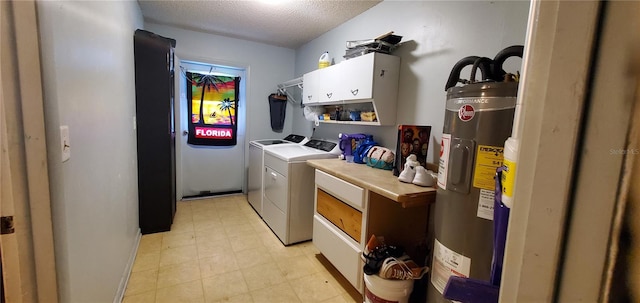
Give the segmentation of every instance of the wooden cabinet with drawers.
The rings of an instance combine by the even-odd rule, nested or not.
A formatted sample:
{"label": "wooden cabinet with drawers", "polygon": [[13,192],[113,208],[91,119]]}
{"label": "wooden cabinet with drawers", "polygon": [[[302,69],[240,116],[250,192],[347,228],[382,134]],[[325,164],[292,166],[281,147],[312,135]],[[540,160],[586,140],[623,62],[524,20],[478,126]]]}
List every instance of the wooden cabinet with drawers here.
{"label": "wooden cabinet with drawers", "polygon": [[363,260],[361,256],[367,241],[372,235],[383,236],[387,244],[402,246],[410,257],[420,265],[424,265],[429,243],[427,225],[431,203],[435,201],[435,188],[425,188],[399,182],[391,172],[372,168],[360,164],[350,163],[335,159],[324,159],[320,160],[308,160],[307,164],[315,168],[315,201],[313,231],[313,243],[319,250],[354,287],[362,293],[364,289],[363,272]]}
{"label": "wooden cabinet with drawers", "polygon": [[316,169],[315,176],[316,189],[314,214],[313,237],[313,242],[323,254],[353,286],[362,293],[363,289],[362,272],[362,262],[360,257],[363,247],[361,242],[363,229],[364,193],[363,189]]}

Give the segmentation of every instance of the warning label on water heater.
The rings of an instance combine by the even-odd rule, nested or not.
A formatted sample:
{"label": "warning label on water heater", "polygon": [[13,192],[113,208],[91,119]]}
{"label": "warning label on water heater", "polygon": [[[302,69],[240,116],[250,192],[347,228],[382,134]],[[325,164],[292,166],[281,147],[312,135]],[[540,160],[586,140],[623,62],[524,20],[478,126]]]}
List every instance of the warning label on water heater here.
{"label": "warning label on water heater", "polygon": [[449,158],[451,138],[451,134],[442,134],[441,147],[439,162],[438,176],[437,183],[439,187],[446,190],[447,178],[448,169],[449,165]]}
{"label": "warning label on water heater", "polygon": [[494,205],[495,191],[491,190],[480,189],[478,205],[477,212],[477,217],[489,220],[493,220],[494,214]]}
{"label": "warning label on water heater", "polygon": [[495,182],[494,178],[498,167],[502,166],[503,162],[504,148],[499,146],[479,145],[477,149],[474,173],[473,178],[473,186],[477,188],[489,190],[493,191],[495,187]]}
{"label": "warning label on water heater", "polygon": [[437,239],[435,239],[434,248],[434,254],[433,256],[431,282],[434,287],[442,294],[450,276],[469,277],[470,271],[471,259],[453,251],[440,243]]}

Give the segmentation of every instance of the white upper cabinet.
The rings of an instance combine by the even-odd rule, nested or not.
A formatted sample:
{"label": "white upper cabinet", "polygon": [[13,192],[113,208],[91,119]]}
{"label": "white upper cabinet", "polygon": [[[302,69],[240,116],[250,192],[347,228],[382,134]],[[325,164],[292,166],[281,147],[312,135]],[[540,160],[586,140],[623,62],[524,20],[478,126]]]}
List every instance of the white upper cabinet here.
{"label": "white upper cabinet", "polygon": [[325,120],[320,122],[331,123],[345,123],[379,125],[391,125],[395,124],[400,61],[400,57],[377,53],[370,53],[361,56],[346,60],[338,64],[326,68],[313,71],[304,75],[303,80],[303,103],[308,106],[341,105],[351,110],[361,109],[375,112],[376,121],[347,121]]}
{"label": "white upper cabinet", "polygon": [[350,59],[344,63],[346,68],[343,69],[341,75],[342,79],[338,94],[339,94],[342,100],[369,99],[373,98],[373,91],[375,75],[374,72],[375,56],[371,55],[366,55]]}
{"label": "white upper cabinet", "polygon": [[318,78],[321,70],[317,70],[310,72],[303,75],[303,81],[302,104],[311,104],[318,103],[318,97],[320,90],[318,87],[319,83]]}
{"label": "white upper cabinet", "polygon": [[313,71],[303,75],[303,104],[314,105],[318,105],[318,103],[323,103],[339,101],[341,100],[337,93],[339,90],[340,79],[341,73],[339,72],[341,64],[331,66]]}
{"label": "white upper cabinet", "polygon": [[319,90],[318,102],[322,103],[341,101],[341,97],[338,92],[340,91],[342,79],[342,64],[338,64],[317,70],[319,82],[316,86]]}

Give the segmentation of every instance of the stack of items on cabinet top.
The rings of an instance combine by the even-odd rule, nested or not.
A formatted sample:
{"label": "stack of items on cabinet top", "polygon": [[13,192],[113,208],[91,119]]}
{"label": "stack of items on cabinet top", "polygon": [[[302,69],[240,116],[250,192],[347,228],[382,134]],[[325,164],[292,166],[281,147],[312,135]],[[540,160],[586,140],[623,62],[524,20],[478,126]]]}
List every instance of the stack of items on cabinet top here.
{"label": "stack of items on cabinet top", "polygon": [[396,48],[401,40],[403,36],[393,35],[393,31],[387,33],[372,39],[365,40],[347,41],[346,46],[347,47],[344,58],[348,59],[360,56],[369,53],[373,52],[377,52],[381,53],[388,54]]}

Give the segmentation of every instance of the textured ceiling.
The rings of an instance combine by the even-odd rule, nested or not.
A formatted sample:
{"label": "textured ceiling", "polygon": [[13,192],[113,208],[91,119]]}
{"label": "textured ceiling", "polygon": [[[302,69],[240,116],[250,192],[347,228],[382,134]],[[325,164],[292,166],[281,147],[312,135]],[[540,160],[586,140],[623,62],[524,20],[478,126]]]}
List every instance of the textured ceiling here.
{"label": "textured ceiling", "polygon": [[174,0],[138,0],[140,5],[145,21],[160,24],[247,40],[265,43],[294,49],[314,39],[381,2],[382,0],[371,1],[351,0],[334,1],[323,0],[294,0],[280,1],[276,4],[266,3],[262,1],[221,0],[211,1],[202,0],[196,1]]}

